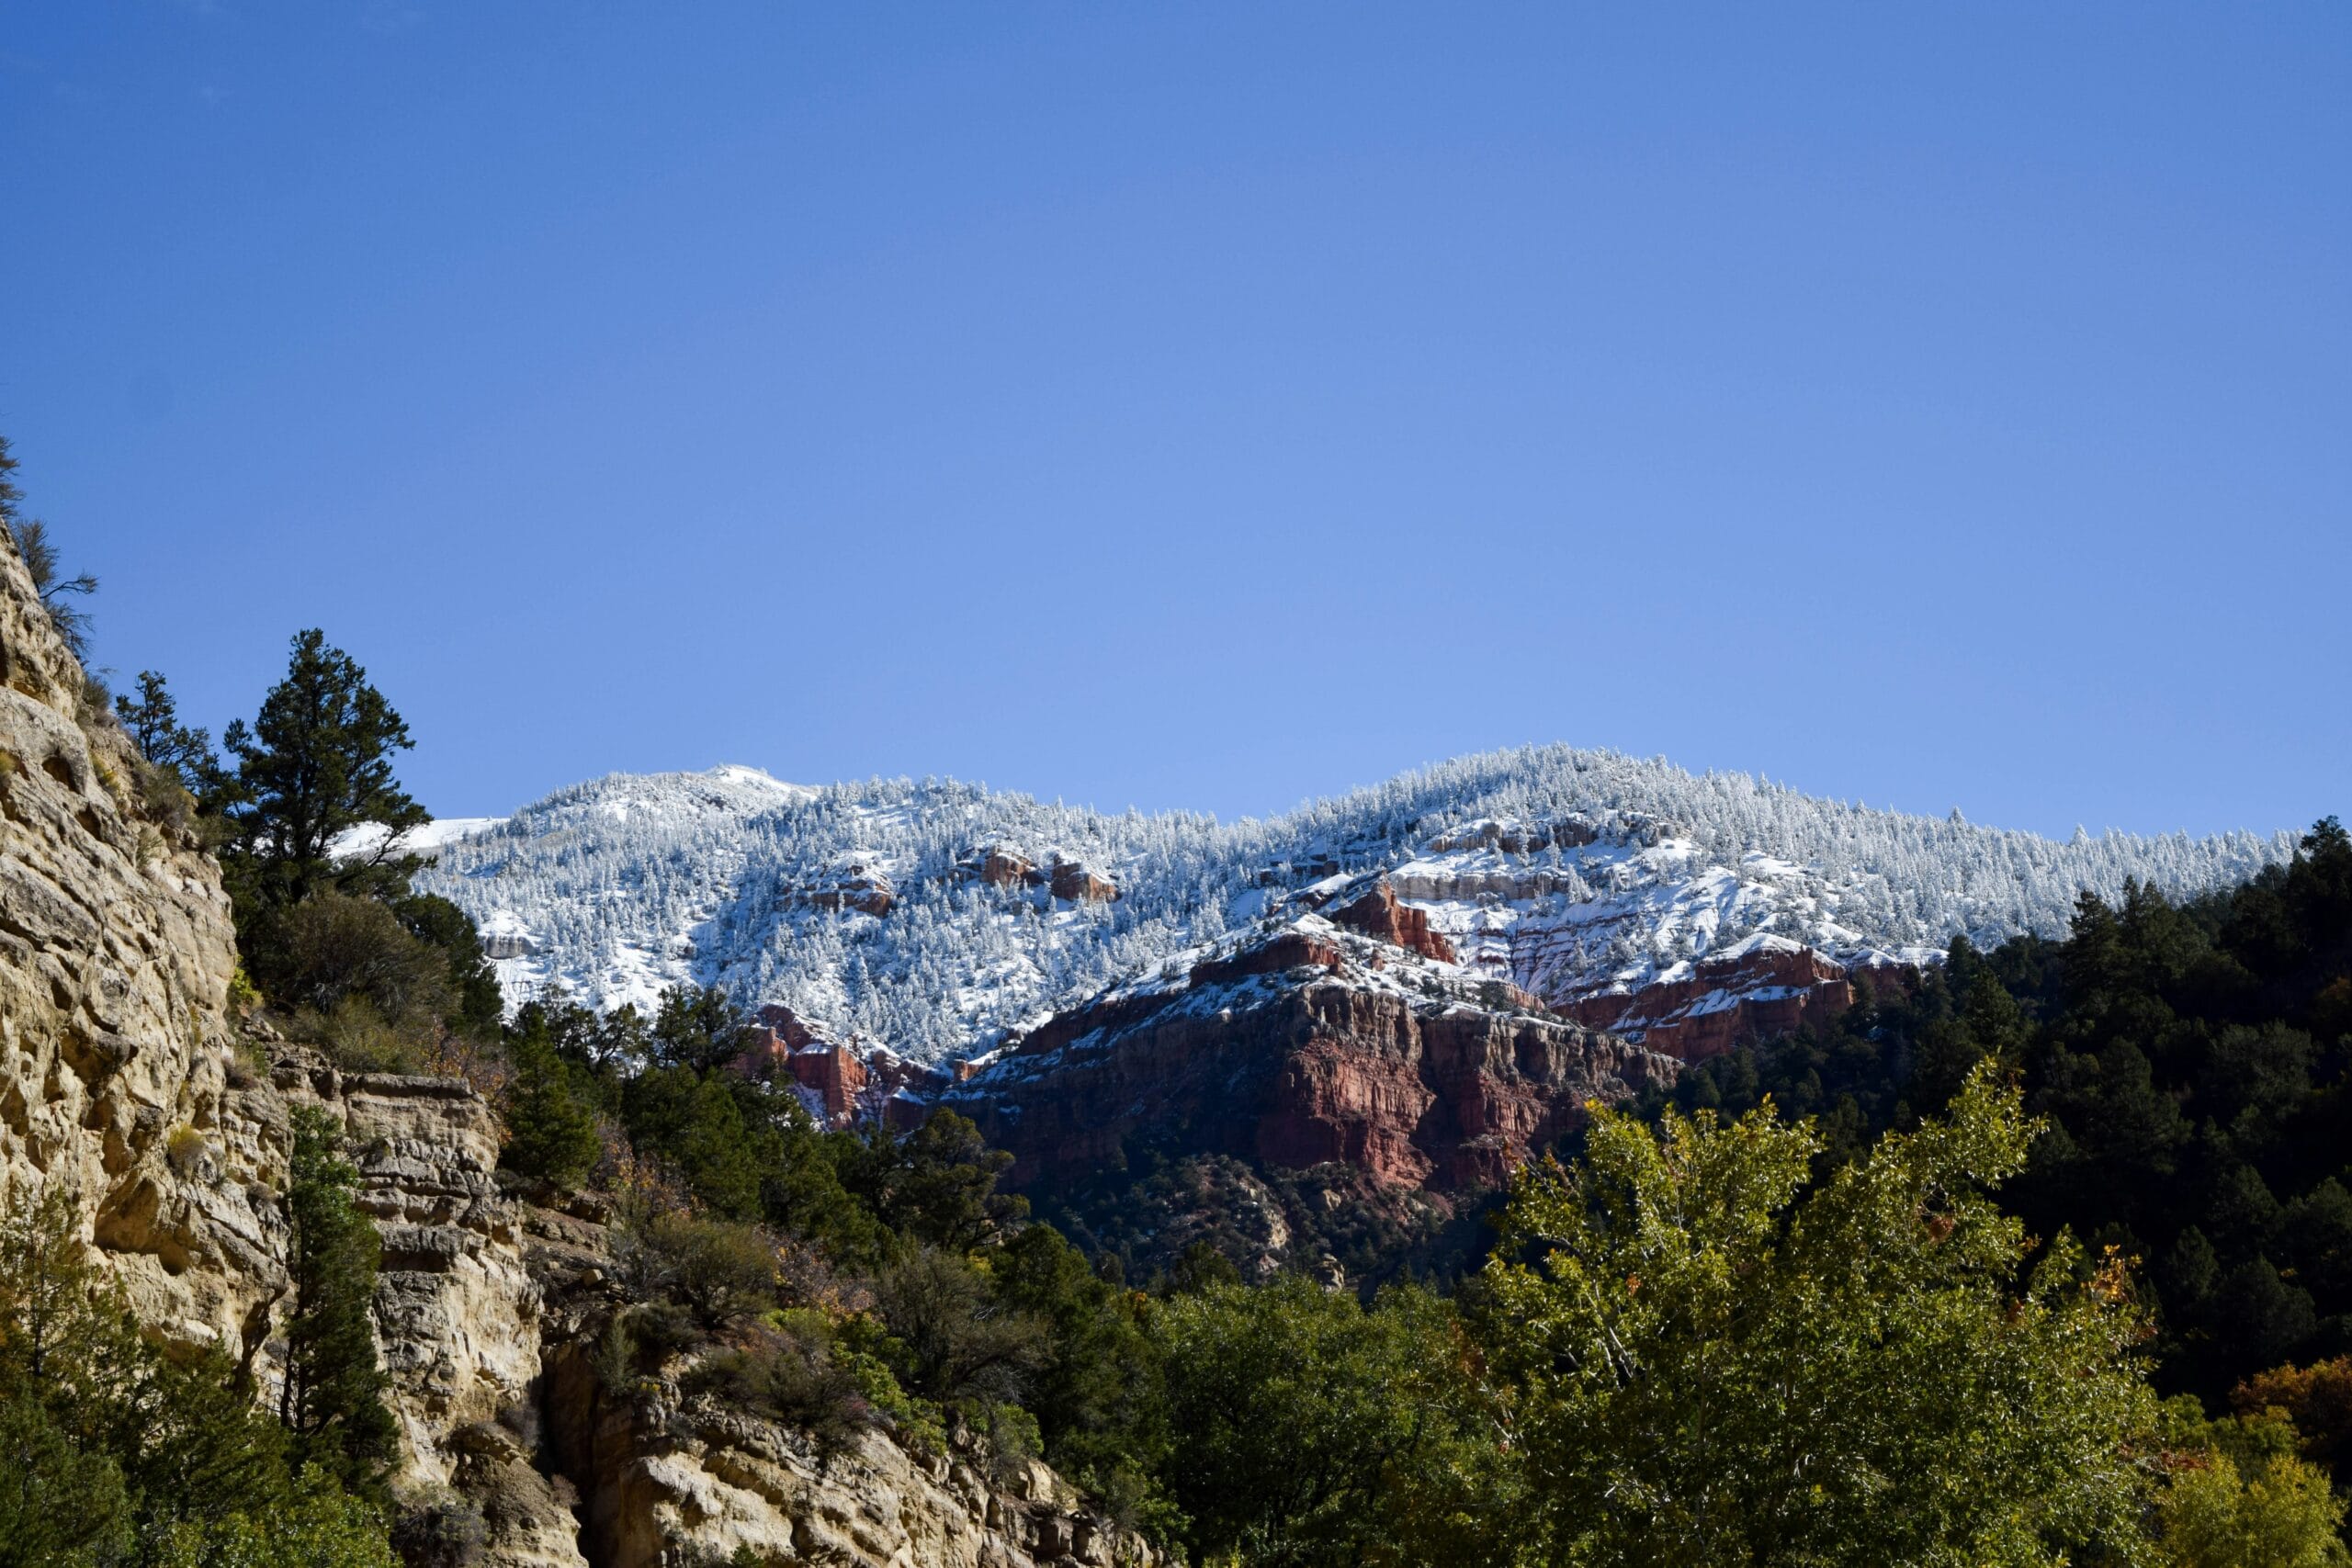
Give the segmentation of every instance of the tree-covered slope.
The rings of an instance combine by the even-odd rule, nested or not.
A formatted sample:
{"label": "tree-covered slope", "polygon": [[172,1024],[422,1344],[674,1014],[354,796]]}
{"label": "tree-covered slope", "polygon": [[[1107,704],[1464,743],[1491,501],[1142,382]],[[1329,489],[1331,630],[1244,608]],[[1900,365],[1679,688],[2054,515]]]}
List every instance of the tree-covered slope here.
{"label": "tree-covered slope", "polygon": [[2352,1352],[2352,840],[2330,818],[2305,837],[2303,853],[2230,891],[2180,901],[2137,884],[2112,899],[2084,897],[2063,940],[2020,937],[1986,953],[1964,946],[1909,996],[1889,996],[1788,1039],[1693,1067],[1673,1092],[1684,1105],[1741,1111],[1770,1095],[1783,1113],[1823,1117],[1834,1158],[1848,1157],[1881,1131],[1940,1109],[1975,1061],[1992,1056],[2017,1077],[2047,1125],[2007,1201],[2041,1235],[2065,1228],[2134,1260],[2159,1321],[2165,1377],[2211,1399],[2267,1367]]}

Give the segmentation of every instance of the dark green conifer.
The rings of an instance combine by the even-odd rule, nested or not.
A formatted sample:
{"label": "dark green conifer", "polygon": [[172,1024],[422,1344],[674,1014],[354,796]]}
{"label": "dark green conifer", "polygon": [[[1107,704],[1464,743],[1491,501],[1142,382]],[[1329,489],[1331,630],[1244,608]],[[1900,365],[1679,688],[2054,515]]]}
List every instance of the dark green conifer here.
{"label": "dark green conifer", "polygon": [[365,1494],[379,1491],[394,1453],[395,1426],[382,1398],[387,1381],[379,1362],[369,1313],[382,1247],[373,1224],[354,1201],[358,1172],[339,1152],[340,1132],[323,1113],[308,1108],[294,1111],[292,1177],[288,1199],[294,1229],[291,1302],[287,1325],[287,1360],[278,1414],[308,1461],[317,1463],[347,1489]]}
{"label": "dark green conifer", "polygon": [[565,1186],[577,1186],[595,1166],[603,1151],[593,1096],[578,1079],[581,1072],[560,1056],[547,1035],[542,1016],[539,1027],[509,1036],[508,1054],[514,1073],[505,1114],[508,1141],[501,1160],[511,1169]]}
{"label": "dark green conifer", "polygon": [[[408,878],[422,863],[402,849],[403,835],[429,820],[429,814],[402,790],[392,770],[392,754],[413,746],[405,722],[349,655],[326,644],[320,629],[297,633],[287,675],[266,696],[253,725],[232,721],[222,740],[236,767],[217,795],[233,834],[221,857],[237,904],[241,933],[259,916],[292,904],[322,886],[356,894],[406,894]],[[351,829],[371,826],[383,830],[374,842],[355,853],[336,855],[336,841]]]}
{"label": "dark green conifer", "polygon": [[204,729],[189,728],[179,723],[175,701],[161,673],[152,670],[140,671],[138,695],[118,694],[115,700],[117,713],[142,759],[152,767],[171,772],[191,794],[210,786],[216,763],[209,734]]}

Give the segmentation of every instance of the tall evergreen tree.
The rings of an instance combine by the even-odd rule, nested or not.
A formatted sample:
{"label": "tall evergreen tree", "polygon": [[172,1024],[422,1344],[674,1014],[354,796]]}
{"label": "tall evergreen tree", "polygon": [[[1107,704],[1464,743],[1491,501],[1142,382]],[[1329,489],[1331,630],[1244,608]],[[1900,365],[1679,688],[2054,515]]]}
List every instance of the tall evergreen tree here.
{"label": "tall evergreen tree", "polygon": [[[406,724],[348,654],[328,645],[315,627],[295,635],[288,674],[267,695],[252,727],[238,719],[223,735],[223,744],[237,764],[217,799],[232,825],[232,838],[222,857],[242,916],[289,906],[322,886],[378,896],[406,892],[407,879],[423,863],[401,848],[405,835],[430,817],[401,786],[392,770],[392,754],[413,746]],[[338,861],[332,850],[341,834],[370,824],[384,831],[364,852]]]}
{"label": "tall evergreen tree", "polygon": [[394,1451],[395,1426],[382,1397],[387,1382],[375,1348],[369,1312],[382,1247],[373,1224],[353,1201],[358,1171],[339,1153],[340,1132],[323,1113],[307,1108],[294,1112],[292,1176],[288,1202],[293,1223],[292,1303],[287,1328],[288,1355],[278,1414],[310,1462],[318,1464],[353,1492],[379,1491]]}
{"label": "tall evergreen tree", "polygon": [[561,1058],[548,1034],[544,1010],[534,1009],[507,1040],[507,1052],[514,1072],[505,1106],[507,1142],[501,1161],[509,1168],[566,1186],[577,1185],[594,1168],[602,1153],[592,1085],[584,1083],[584,1071]]}

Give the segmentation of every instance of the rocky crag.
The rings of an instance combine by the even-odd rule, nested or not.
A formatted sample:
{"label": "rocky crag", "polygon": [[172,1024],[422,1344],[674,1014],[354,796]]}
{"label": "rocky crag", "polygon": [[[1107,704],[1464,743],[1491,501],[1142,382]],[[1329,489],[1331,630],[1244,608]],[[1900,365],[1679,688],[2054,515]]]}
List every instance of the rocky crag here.
{"label": "rocky crag", "polygon": [[1376,1187],[1461,1194],[1498,1187],[1519,1163],[1581,1122],[1590,1101],[1615,1102],[1673,1076],[1673,1059],[1548,1012],[1529,994],[1438,955],[1443,943],[1382,894],[1341,908],[1341,921],[1308,913],[1274,931],[1216,945],[1049,1021],[959,1080],[936,1083],[935,1100],[971,1116],[993,1143],[1015,1154],[1014,1183],[1046,1186],[1128,1160],[1137,1146],[1166,1156],[1218,1155],[1270,1168],[1351,1168]]}
{"label": "rocky crag", "polygon": [[266,1398],[275,1383],[290,1235],[283,1208],[294,1110],[314,1106],[343,1127],[385,1249],[373,1314],[402,1441],[395,1490],[412,1503],[458,1499],[481,1512],[490,1568],[640,1568],[725,1559],[742,1547],[762,1562],[969,1568],[1148,1561],[1143,1544],[1090,1517],[1072,1491],[1040,1466],[1001,1472],[969,1438],[920,1454],[867,1427],[843,1454],[822,1458],[808,1436],[687,1396],[675,1364],[616,1393],[592,1374],[587,1349],[617,1306],[605,1225],[592,1203],[549,1206],[501,1185],[494,1111],[466,1084],[445,1078],[348,1073],[232,1015],[234,937],[218,868],[166,806],[150,806],[130,743],[86,694],[83,671],[55,634],[13,548],[0,544],[0,1204],[61,1187],[75,1195],[93,1256],[166,1348],[222,1348],[254,1370]]}

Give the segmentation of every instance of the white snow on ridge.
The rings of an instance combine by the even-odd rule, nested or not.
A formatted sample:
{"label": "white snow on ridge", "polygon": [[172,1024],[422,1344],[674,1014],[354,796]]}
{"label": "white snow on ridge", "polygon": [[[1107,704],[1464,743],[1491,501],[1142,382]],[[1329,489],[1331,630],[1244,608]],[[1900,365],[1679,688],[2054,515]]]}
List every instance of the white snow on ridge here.
{"label": "white snow on ridge", "polygon": [[[2290,834],[2078,838],[2072,842],[1816,799],[1740,774],[1692,775],[1664,762],[1552,746],[1464,758],[1271,819],[1224,824],[1193,813],[1107,815],[950,782],[872,780],[809,789],[745,768],[602,778],[447,836],[419,886],[449,897],[480,920],[511,1003],[554,984],[596,1007],[647,1006],[675,980],[721,984],[745,1001],[783,1001],[816,1025],[928,1060],[988,1049],[1009,1032],[1257,921],[1291,919],[1377,873],[1454,942],[1464,962],[1551,998],[1637,987],[1690,963],[1766,939],[1811,944],[1845,959],[1931,955],[1960,931],[1988,943],[2025,930],[2062,931],[2082,888],[2114,897],[2128,875],[2181,893],[2236,881],[2292,852]],[[1115,902],[1068,903],[1019,881],[996,886],[978,874],[986,851],[1008,849],[1043,869],[1057,858],[1081,863],[1119,887]],[[851,865],[889,898],[878,916],[843,902],[841,878]]]}
{"label": "white snow on ridge", "polygon": [[[508,819],[502,818],[453,818],[434,819],[403,834],[399,848],[404,853],[426,854],[458,840],[494,829]],[[383,843],[387,831],[381,825],[370,823],[348,830],[334,839],[331,852],[339,859],[348,859],[368,853]]]}

